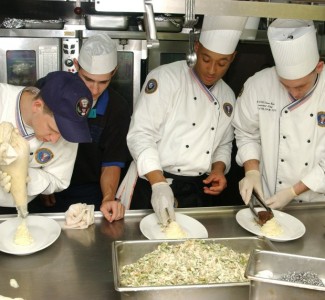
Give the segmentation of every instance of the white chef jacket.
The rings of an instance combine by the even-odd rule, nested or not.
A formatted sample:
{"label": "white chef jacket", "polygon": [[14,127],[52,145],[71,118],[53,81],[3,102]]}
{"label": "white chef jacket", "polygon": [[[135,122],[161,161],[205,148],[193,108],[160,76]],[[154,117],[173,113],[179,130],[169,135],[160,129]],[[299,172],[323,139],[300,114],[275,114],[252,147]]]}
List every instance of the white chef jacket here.
{"label": "white chef jacket", "polygon": [[236,104],[233,122],[238,150],[236,158],[238,164],[242,166],[245,161],[252,159],[260,160],[264,193],[266,198],[285,188],[292,186],[301,180],[310,190],[298,196],[297,200],[309,202],[314,201],[325,201],[325,75],[324,71],[320,74],[315,88],[311,94],[299,101],[293,101],[286,90],[280,82],[274,67],[265,69],[257,73],[246,81],[243,91]]}
{"label": "white chef jacket", "polygon": [[[27,185],[28,203],[39,194],[51,194],[62,190],[68,187],[71,177],[76,156],[78,144],[68,142],[61,137],[55,144],[39,141],[34,136],[32,128],[28,127],[23,123],[19,108],[19,103],[22,90],[24,87],[20,86],[16,86],[0,83],[0,123],[5,121],[13,123],[14,127],[18,128],[22,136],[29,141],[30,151],[28,174],[30,180]],[[0,206],[16,206],[11,194],[6,192],[0,188]]]}
{"label": "white chef jacket", "polygon": [[138,174],[142,176],[154,170],[163,170],[173,174],[184,176],[199,176],[211,170],[211,164],[217,161],[225,162],[227,172],[230,167],[231,154],[233,135],[233,130],[231,123],[235,98],[234,93],[222,79],[211,89],[212,96],[194,74],[193,70],[188,67],[185,61],[179,61],[166,65],[160,66],[149,74],[135,106],[127,138],[128,146],[133,157],[137,164]]}

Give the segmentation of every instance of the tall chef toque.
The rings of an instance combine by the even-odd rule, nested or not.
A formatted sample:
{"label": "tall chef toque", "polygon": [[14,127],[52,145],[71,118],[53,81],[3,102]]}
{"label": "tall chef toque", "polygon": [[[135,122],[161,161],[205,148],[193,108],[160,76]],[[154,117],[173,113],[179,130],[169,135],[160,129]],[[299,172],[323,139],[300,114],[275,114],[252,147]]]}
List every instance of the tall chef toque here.
{"label": "tall chef toque", "polygon": [[304,20],[277,19],[268,27],[268,37],[276,68],[278,75],[283,78],[289,80],[293,80],[302,78],[309,74],[316,66],[320,58],[317,46],[316,31],[312,21]]}
{"label": "tall chef toque", "polygon": [[214,52],[226,55],[232,54],[235,50],[247,20],[247,17],[233,16],[217,16],[205,15],[199,40],[202,45],[207,49]]}
{"label": "tall chef toque", "polygon": [[114,70],[117,65],[117,48],[115,42],[106,34],[102,33],[88,38],[81,48],[79,58],[78,60],[80,65],[83,69],[89,73],[94,74],[105,74],[109,73]]}

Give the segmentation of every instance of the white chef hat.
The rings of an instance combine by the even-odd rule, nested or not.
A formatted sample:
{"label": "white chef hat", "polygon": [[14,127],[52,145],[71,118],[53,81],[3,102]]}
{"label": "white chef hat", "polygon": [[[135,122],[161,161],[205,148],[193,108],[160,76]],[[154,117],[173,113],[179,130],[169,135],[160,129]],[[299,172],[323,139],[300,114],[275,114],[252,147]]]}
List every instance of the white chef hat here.
{"label": "white chef hat", "polygon": [[106,33],[102,33],[97,35],[89,37],[82,46],[80,52],[79,59],[79,63],[82,68],[89,73],[94,74],[105,74],[109,73],[114,70],[117,65],[117,48],[115,43]]}
{"label": "white chef hat", "polygon": [[316,32],[313,21],[305,20],[281,19],[277,19],[268,27],[268,38],[275,63],[277,72],[279,76],[285,79],[292,80],[299,79],[309,74],[316,66],[320,59],[317,43]]}
{"label": "white chef hat", "polygon": [[233,16],[221,16],[205,15],[203,21],[202,28],[199,40],[202,45],[207,49],[214,52],[226,55],[231,54],[235,51],[237,45],[240,37],[247,21],[247,17]]}

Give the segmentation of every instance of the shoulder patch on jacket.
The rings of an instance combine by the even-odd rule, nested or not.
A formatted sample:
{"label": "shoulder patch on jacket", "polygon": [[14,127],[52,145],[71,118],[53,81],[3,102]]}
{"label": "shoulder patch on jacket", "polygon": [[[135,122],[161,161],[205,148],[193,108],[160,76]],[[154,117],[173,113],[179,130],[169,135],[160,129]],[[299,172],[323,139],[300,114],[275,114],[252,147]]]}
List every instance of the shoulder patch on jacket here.
{"label": "shoulder patch on jacket", "polygon": [[147,84],[145,90],[146,93],[149,94],[153,93],[157,90],[158,86],[158,84],[156,80],[154,79],[150,79]]}
{"label": "shoulder patch on jacket", "polygon": [[317,117],[318,125],[322,127],[325,127],[325,112],[321,111],[322,112],[318,112]]}
{"label": "shoulder patch on jacket", "polygon": [[37,150],[35,154],[35,160],[40,164],[44,164],[50,161],[54,156],[53,152],[49,149],[47,148],[41,148]]}
{"label": "shoulder patch on jacket", "polygon": [[223,106],[224,111],[227,116],[230,117],[233,111],[233,106],[229,103],[224,103]]}

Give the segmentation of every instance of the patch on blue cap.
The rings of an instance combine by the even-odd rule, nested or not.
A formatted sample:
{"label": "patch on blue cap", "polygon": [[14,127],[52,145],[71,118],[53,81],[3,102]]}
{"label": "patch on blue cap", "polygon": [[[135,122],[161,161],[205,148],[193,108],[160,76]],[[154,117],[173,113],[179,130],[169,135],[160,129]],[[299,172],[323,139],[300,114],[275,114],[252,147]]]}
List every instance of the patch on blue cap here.
{"label": "patch on blue cap", "polygon": [[86,98],[83,98],[79,99],[76,105],[76,111],[79,116],[84,117],[88,116],[89,112],[91,108],[91,104],[90,101]]}

